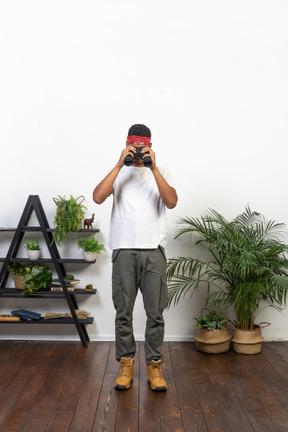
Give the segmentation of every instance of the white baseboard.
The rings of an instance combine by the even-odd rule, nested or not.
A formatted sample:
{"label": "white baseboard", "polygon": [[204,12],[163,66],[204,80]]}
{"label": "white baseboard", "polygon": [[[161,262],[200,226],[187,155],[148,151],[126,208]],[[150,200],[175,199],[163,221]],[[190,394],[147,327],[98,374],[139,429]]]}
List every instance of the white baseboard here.
{"label": "white baseboard", "polygon": [[[0,340],[21,340],[44,341],[80,341],[79,335],[29,335],[29,336],[21,334],[17,335],[5,334],[0,335]],[[191,336],[171,336],[167,335],[164,339],[165,342],[193,342],[194,338]],[[96,336],[98,335],[90,335],[90,341],[97,342],[114,342],[115,340],[114,336],[108,335]],[[281,342],[288,341],[288,338],[278,338],[274,335],[270,335],[266,334],[264,337],[264,342],[270,342],[274,341],[277,342]],[[144,336],[138,336],[140,337],[135,336],[135,341],[144,341]]]}

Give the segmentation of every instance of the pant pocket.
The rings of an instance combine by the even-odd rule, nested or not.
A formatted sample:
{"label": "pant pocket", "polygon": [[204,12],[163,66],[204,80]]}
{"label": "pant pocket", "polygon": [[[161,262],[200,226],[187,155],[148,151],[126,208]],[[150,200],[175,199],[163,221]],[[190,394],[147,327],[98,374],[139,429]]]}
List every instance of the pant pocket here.
{"label": "pant pocket", "polygon": [[160,310],[163,312],[163,311],[167,305],[168,299],[168,292],[167,281],[166,277],[162,277],[161,280],[161,291],[159,305]]}
{"label": "pant pocket", "polygon": [[165,262],[167,262],[167,260],[165,250],[162,246],[159,245],[158,247],[163,257]]}
{"label": "pant pocket", "polygon": [[114,263],[121,249],[114,249],[112,253],[111,262]]}
{"label": "pant pocket", "polygon": [[113,275],[112,278],[112,298],[115,309],[118,310],[123,304],[123,293],[121,281],[121,276],[119,275]]}

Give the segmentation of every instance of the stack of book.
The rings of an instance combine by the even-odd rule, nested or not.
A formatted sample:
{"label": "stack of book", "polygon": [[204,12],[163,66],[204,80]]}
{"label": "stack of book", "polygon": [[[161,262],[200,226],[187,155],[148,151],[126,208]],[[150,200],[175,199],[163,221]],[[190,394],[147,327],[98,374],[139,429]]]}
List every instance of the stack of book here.
{"label": "stack of book", "polygon": [[12,314],[0,314],[0,321],[10,322],[11,321],[20,321],[20,317],[16,316]]}
{"label": "stack of book", "polygon": [[40,320],[41,316],[41,314],[29,310],[19,309],[17,310],[11,311],[11,314],[14,316],[18,317],[23,320],[27,321],[36,320]]}
{"label": "stack of book", "polygon": [[[79,284],[81,280],[77,279],[70,280],[68,279],[64,279],[66,286],[67,290],[70,291],[74,291],[75,289],[75,285]],[[51,286],[51,291],[63,291],[60,280],[58,279],[53,279]]]}

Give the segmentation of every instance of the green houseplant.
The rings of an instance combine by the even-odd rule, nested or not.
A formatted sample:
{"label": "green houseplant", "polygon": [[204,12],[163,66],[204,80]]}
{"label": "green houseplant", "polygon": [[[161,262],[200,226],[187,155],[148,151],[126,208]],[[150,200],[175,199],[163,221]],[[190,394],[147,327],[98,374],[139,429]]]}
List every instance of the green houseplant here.
{"label": "green houseplant", "polygon": [[106,251],[104,245],[98,242],[98,240],[94,238],[80,238],[76,240],[77,242],[78,247],[83,250],[84,255],[84,259],[87,261],[93,261],[96,259],[96,255],[101,253],[102,251]]}
{"label": "green houseplant", "polygon": [[[206,261],[191,257],[184,257],[172,258],[168,263],[167,273],[169,284],[168,293],[168,305],[177,304],[180,298],[189,292],[193,294],[203,282],[208,287],[207,299],[213,307],[221,306],[233,308],[235,314],[234,329],[249,330],[259,330],[255,323],[256,317],[264,307],[273,307],[281,311],[281,306],[286,304],[286,299],[288,291],[288,262],[287,255],[288,247],[282,240],[285,225],[271,220],[267,221],[260,213],[252,212],[248,206],[245,211],[229,222],[219,213],[214,210],[210,210],[200,218],[181,218],[180,223],[184,225],[178,232],[176,237],[189,233],[199,236],[196,245],[201,243],[207,246],[209,257]],[[261,343],[262,336],[258,338]],[[259,349],[259,342],[256,348]]]}
{"label": "green houseplant", "polygon": [[37,238],[34,242],[34,240],[29,240],[25,241],[25,246],[27,249],[27,251],[29,259],[33,260],[37,260],[40,256],[40,248],[39,241]]}
{"label": "green houseplant", "polygon": [[66,240],[68,232],[74,231],[78,232],[81,227],[81,222],[84,217],[86,207],[81,203],[86,199],[82,196],[74,198],[71,194],[69,200],[64,197],[58,196],[58,198],[54,198],[54,201],[57,207],[55,216],[53,224],[54,224],[53,240],[52,243],[55,241],[60,247],[65,240]]}
{"label": "green houseplant", "polygon": [[[198,318],[194,318],[196,321],[195,327],[197,327],[196,333],[194,337],[195,341],[196,349],[199,351],[212,354],[217,354],[229,351],[230,346],[230,342],[232,337],[228,331],[227,326],[228,318],[223,312],[215,310],[210,310],[206,308],[202,308],[201,314]],[[206,314],[202,311],[206,310]]]}
{"label": "green houseplant", "polygon": [[[223,312],[215,310],[210,310],[206,308],[202,308],[201,314],[198,318],[194,318],[196,321],[195,327],[199,328],[203,328],[208,330],[211,331],[215,329],[217,329],[221,330],[226,327],[228,320],[228,318]],[[207,310],[208,313],[204,314],[202,310]]]}
{"label": "green houseplant", "polygon": [[24,290],[25,289],[24,284],[24,267],[22,264],[14,263],[8,267],[9,272],[12,274],[14,280],[15,288],[20,290]]}
{"label": "green houseplant", "polygon": [[22,285],[16,285],[16,281],[15,284],[16,288],[22,289],[24,296],[36,293],[41,289],[45,289],[47,285],[52,282],[52,272],[49,268],[44,266],[34,265],[25,266],[19,263],[16,263],[9,266],[9,270],[14,277],[22,277]]}
{"label": "green houseplant", "polygon": [[30,240],[25,241],[25,245],[28,251],[29,250],[40,250],[39,240],[38,239],[34,240],[36,241]]}

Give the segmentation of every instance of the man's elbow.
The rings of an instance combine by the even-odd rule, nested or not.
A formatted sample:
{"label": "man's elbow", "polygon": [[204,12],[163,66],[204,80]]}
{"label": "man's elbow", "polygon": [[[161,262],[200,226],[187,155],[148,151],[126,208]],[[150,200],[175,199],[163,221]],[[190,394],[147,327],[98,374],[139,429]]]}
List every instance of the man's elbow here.
{"label": "man's elbow", "polygon": [[100,204],[104,203],[109,196],[113,193],[113,189],[107,191],[96,188],[93,193],[93,200],[96,204]]}
{"label": "man's elbow", "polygon": [[175,202],[167,203],[166,206],[168,209],[172,209],[176,207],[177,203],[177,201]]}
{"label": "man's elbow", "polygon": [[94,192],[93,195],[93,201],[97,204],[101,204],[106,200],[102,198],[104,197],[99,196],[101,195]]}
{"label": "man's elbow", "polygon": [[174,192],[176,193],[172,195],[175,195],[171,197],[165,204],[168,209],[172,209],[176,207],[178,201],[178,197],[176,191]]}
{"label": "man's elbow", "polygon": [[105,200],[94,199],[94,202],[99,205],[103,203],[104,201]]}

